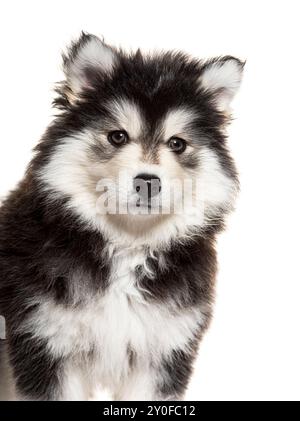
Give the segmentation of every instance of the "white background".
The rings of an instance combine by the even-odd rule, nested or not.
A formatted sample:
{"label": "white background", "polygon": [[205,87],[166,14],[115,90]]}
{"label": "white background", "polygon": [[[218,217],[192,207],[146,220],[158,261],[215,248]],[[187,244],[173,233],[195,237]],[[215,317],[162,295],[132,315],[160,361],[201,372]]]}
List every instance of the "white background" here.
{"label": "white background", "polygon": [[51,106],[53,84],[62,78],[60,53],[67,43],[82,30],[104,36],[106,41],[128,49],[140,47],[144,49],[182,49],[200,58],[229,53],[247,60],[243,86],[234,104],[235,120],[230,129],[230,145],[241,175],[241,192],[236,211],[230,220],[226,234],[222,235],[219,242],[219,261],[220,265],[214,321],[202,344],[200,353],[186,399],[202,400],[275,400],[300,398],[300,343],[299,209],[300,158],[299,137],[299,50],[300,34],[297,1],[194,1],[190,0],[112,1],[70,0],[17,1],[11,0],[0,3],[0,116],[1,120],[0,149],[0,196],[6,194],[22,176],[31,155],[31,150],[43,132],[53,113]]}

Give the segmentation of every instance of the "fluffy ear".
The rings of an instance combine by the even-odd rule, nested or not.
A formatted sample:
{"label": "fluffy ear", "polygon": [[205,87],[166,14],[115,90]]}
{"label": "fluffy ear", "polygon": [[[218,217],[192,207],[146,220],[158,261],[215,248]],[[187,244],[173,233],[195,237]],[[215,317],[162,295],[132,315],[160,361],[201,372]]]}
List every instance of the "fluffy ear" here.
{"label": "fluffy ear", "polygon": [[83,32],[78,41],[72,43],[66,55],[63,55],[63,69],[66,76],[66,89],[65,93],[70,101],[71,102],[78,98],[79,94],[85,89],[93,89],[93,76],[99,72],[108,73],[112,71],[117,57],[116,52],[97,37]]}
{"label": "fluffy ear", "polygon": [[201,88],[211,92],[213,95],[218,109],[223,112],[230,112],[230,104],[240,86],[242,78],[244,63],[238,59],[230,56],[226,56],[213,59],[204,64],[200,78],[200,84]]}

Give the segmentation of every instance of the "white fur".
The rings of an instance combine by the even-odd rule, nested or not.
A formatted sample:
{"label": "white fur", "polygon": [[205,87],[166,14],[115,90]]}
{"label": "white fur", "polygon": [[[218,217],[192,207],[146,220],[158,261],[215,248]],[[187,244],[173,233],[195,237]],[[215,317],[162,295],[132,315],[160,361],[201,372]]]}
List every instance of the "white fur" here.
{"label": "white fur", "polygon": [[68,362],[64,368],[64,377],[62,383],[62,394],[56,398],[57,400],[70,401],[81,401],[79,400],[87,401],[91,397],[92,397],[89,386],[88,375],[81,365],[77,362]]}
{"label": "white fur", "polygon": [[[60,305],[49,299],[36,300],[39,304],[38,310],[19,327],[24,332],[30,332],[34,337],[47,339],[49,352],[56,357],[69,357],[71,365],[66,367],[63,399],[80,399],[86,394],[91,394],[98,385],[108,389],[120,399],[136,398],[155,398],[154,382],[159,380],[159,374],[151,373],[151,362],[158,365],[162,357],[166,357],[174,350],[186,350],[189,342],[198,327],[203,322],[201,309],[176,310],[171,303],[151,304],[143,299],[140,288],[136,283],[135,268],[138,264],[145,265],[146,255],[144,249],[113,249],[112,271],[109,288],[106,292],[87,299],[86,303],[68,307]],[[131,372],[128,359],[128,347],[136,353],[136,369]],[[80,366],[74,366],[71,362],[74,356],[83,360]],[[94,349],[91,365],[87,355]],[[81,387],[86,384],[86,390]]]}
{"label": "white fur", "polygon": [[219,208],[230,209],[235,199],[237,192],[237,187],[233,180],[227,176],[225,172],[222,168],[217,156],[213,150],[203,146],[200,151],[201,168],[198,176],[198,180],[200,189],[200,197],[199,195],[200,202],[199,206],[203,205],[206,221],[207,224],[208,222],[207,218]]}
{"label": "white fur", "polygon": [[164,121],[163,125],[163,129],[164,137],[166,141],[175,136],[179,136],[186,132],[188,128],[189,124],[191,124],[195,118],[195,116],[193,112],[187,109],[183,108],[177,108],[179,109],[172,110],[168,113]]}
{"label": "white fur", "polygon": [[89,41],[84,44],[73,61],[69,63],[65,71],[66,71],[67,80],[71,86],[72,91],[75,95],[81,92],[82,88],[90,86],[85,76],[84,71],[85,67],[92,67],[100,70],[104,72],[111,72],[113,68],[116,59],[115,54],[112,49],[105,44],[99,39],[97,37],[93,36]]}
{"label": "white fur", "polygon": [[115,118],[117,122],[117,126],[113,129],[126,130],[130,138],[138,140],[139,136],[141,135],[142,125],[142,116],[140,111],[136,104],[127,100],[119,99],[111,102],[108,106],[112,114]]}
{"label": "white fur", "polygon": [[218,108],[222,111],[230,111],[229,107],[232,100],[239,88],[241,83],[242,77],[242,68],[240,64],[234,59],[230,59],[222,63],[223,62],[219,62],[213,63],[207,67],[200,79],[201,86],[210,91],[216,91],[220,90],[221,91],[217,94],[216,101]]}
{"label": "white fur", "polygon": [[72,198],[69,206],[77,212],[84,220],[90,224],[95,219],[96,207],[95,191],[96,187],[96,182],[92,182],[90,171],[91,171],[90,162],[88,158],[88,146],[92,143],[92,138],[88,133],[84,133],[72,138],[65,138],[57,147],[55,153],[50,161],[40,173],[40,179],[43,181],[45,189],[50,190],[53,198],[59,197],[64,193]]}

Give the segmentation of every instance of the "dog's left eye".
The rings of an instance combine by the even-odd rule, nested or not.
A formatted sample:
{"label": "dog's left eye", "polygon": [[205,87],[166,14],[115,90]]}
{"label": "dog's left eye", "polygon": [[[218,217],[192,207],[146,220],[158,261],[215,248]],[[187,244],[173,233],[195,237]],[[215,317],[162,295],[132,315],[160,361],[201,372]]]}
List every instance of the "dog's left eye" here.
{"label": "dog's left eye", "polygon": [[110,143],[117,147],[124,145],[128,140],[128,135],[126,131],[113,131],[108,134],[108,139]]}
{"label": "dog's left eye", "polygon": [[172,151],[178,153],[178,154],[183,153],[186,148],[186,143],[183,139],[175,137],[174,137],[169,140],[168,145]]}

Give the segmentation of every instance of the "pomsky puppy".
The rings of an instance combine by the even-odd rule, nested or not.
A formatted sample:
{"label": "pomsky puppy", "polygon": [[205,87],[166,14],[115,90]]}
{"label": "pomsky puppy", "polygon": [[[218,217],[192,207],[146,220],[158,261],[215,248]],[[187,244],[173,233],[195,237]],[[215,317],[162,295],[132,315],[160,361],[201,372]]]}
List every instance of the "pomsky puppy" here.
{"label": "pomsky puppy", "polygon": [[55,106],[60,110],[35,149],[35,153],[22,181],[3,203],[0,212],[0,313],[6,319],[6,340],[2,342],[1,365],[2,399],[35,400],[88,400],[98,388],[109,391],[115,400],[183,400],[200,339],[207,328],[212,314],[216,268],[215,238],[224,225],[225,217],[232,208],[238,188],[237,171],[226,146],[226,126],[230,121],[230,104],[240,85],[244,63],[230,55],[201,61],[179,52],[148,54],[123,52],[108,45],[95,36],[83,33],[63,57],[65,80],[58,85]]}

